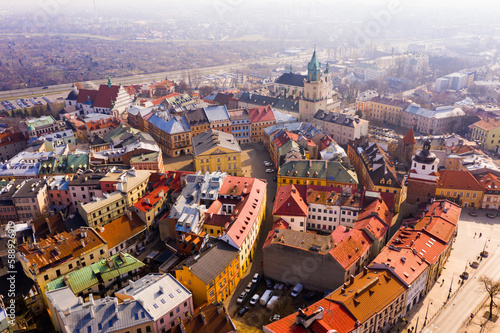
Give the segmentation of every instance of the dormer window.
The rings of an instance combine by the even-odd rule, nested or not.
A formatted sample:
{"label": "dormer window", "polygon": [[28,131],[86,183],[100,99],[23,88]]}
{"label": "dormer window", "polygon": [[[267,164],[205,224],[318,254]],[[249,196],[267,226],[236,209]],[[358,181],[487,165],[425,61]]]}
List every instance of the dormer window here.
{"label": "dormer window", "polygon": [[385,180],[383,179],[381,179],[380,182],[380,184],[385,184]]}

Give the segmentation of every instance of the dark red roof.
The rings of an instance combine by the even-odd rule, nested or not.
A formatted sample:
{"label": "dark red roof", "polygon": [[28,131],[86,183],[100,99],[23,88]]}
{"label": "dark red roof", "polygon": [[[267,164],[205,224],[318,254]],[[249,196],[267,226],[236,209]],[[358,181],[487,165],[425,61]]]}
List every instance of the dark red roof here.
{"label": "dark red roof", "polygon": [[296,216],[308,216],[308,208],[306,203],[295,186],[292,184],[280,187],[277,194],[273,209],[273,215]]}
{"label": "dark red roof", "polygon": [[348,333],[353,331],[356,327],[356,320],[354,316],[352,316],[344,306],[327,299],[321,299],[321,300],[308,307],[304,310],[305,314],[309,315],[316,311],[320,307],[324,309],[323,319],[315,320],[311,326],[307,329],[301,325],[295,325],[297,314],[296,312],[280,320],[265,326],[267,332],[286,333],[286,332],[295,333],[306,333],[310,332],[317,333],[329,332],[324,329],[334,330],[339,333]]}
{"label": "dark red roof", "polygon": [[77,101],[77,103],[85,103],[87,100],[88,97],[92,102],[94,102],[98,92],[97,90],[84,89],[80,89],[78,94]]}
{"label": "dark red roof", "polygon": [[412,145],[416,144],[416,139],[415,141],[413,129],[410,129],[403,139],[403,142],[408,145]]}
{"label": "dark red roof", "polygon": [[111,102],[115,103],[120,87],[121,86],[113,85],[109,88],[108,85],[100,85],[97,95],[94,102],[94,107],[107,108],[111,108]]}
{"label": "dark red roof", "polygon": [[251,119],[251,123],[270,121],[276,120],[271,105],[266,106],[254,108],[248,110],[250,114]]}
{"label": "dark red roof", "polygon": [[483,191],[483,187],[471,173],[467,171],[449,170],[443,170],[439,172],[439,181],[437,186],[438,188],[447,189],[467,190],[476,191]]}

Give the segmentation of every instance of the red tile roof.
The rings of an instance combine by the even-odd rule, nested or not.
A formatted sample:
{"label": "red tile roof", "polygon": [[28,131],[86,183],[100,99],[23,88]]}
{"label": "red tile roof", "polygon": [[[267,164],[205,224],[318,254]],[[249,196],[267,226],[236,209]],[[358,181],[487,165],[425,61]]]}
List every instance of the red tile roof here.
{"label": "red tile roof", "polygon": [[447,170],[441,170],[439,173],[439,179],[437,187],[447,189],[467,190],[476,191],[483,191],[483,187],[471,173],[467,171]]}
{"label": "red tile roof", "polygon": [[107,224],[103,227],[98,228],[97,230],[99,234],[108,244],[108,249],[111,249],[138,234],[146,229],[146,226],[133,211],[130,219],[127,214],[126,214],[111,222]]}
{"label": "red tile roof", "polygon": [[27,141],[27,139],[23,133],[17,133],[3,132],[5,133],[0,133],[0,146],[22,141]]}
{"label": "red tile roof", "polygon": [[489,118],[484,118],[487,120],[481,120],[477,122],[472,124],[472,126],[476,126],[486,131],[489,131],[499,126],[500,126],[500,120],[491,119]]}
{"label": "red tile roof", "polygon": [[432,264],[436,262],[441,254],[446,248],[447,245],[442,241],[434,238],[430,235],[428,233],[404,227],[398,230],[391,240],[388,244],[398,248],[405,248],[414,249],[420,257]]}
{"label": "red tile roof", "polygon": [[219,195],[225,195],[240,196],[246,194],[244,193],[249,193],[256,179],[248,177],[243,177],[227,176],[224,182],[219,191]]}
{"label": "red tile roof", "polygon": [[290,184],[279,188],[276,197],[273,209],[273,215],[284,216],[308,216],[308,208],[306,203],[295,186],[296,185]]}
{"label": "red tile roof", "polygon": [[250,114],[251,122],[252,123],[262,122],[269,121],[274,121],[276,120],[271,105],[266,106],[253,108],[248,110]]}
{"label": "red tile roof", "polygon": [[366,232],[362,230],[352,229],[348,232],[348,236],[339,243],[335,244],[335,247],[331,250],[329,252],[339,263],[346,271],[354,264],[358,261],[360,257],[368,251],[370,247],[373,242]]}
{"label": "red tile roof", "polygon": [[77,99],[77,103],[85,103],[87,100],[88,97],[92,102],[94,102],[98,92],[97,90],[89,89],[80,89],[78,95]]}
{"label": "red tile roof", "polygon": [[375,264],[381,264],[393,268],[397,276],[408,285],[413,284],[418,277],[428,268],[429,264],[419,256],[417,252],[409,248],[404,248],[399,251],[393,247],[386,246],[382,250],[372,262],[370,268]]}
{"label": "red tile roof", "polygon": [[[230,192],[231,185],[227,185],[226,183],[235,184],[243,184],[251,179],[253,180],[253,184],[248,187],[242,187],[241,195],[243,196],[244,200],[234,208],[239,211],[238,212],[236,219],[231,225],[227,233],[227,234],[235,244],[239,247],[241,246],[252,229],[258,218],[260,210],[265,203],[265,200],[267,192],[267,182],[264,180],[252,178],[229,176],[227,176],[221,189],[226,189],[226,191]],[[219,195],[225,192],[219,191]],[[242,186],[236,188],[237,190]]]}
{"label": "red tile roof", "polygon": [[403,142],[408,145],[412,145],[416,144],[416,141],[414,135],[413,129],[410,129],[403,139]]}
{"label": "red tile roof", "polygon": [[345,307],[327,299],[322,299],[303,310],[307,316],[317,311],[320,306],[324,309],[323,319],[317,320],[307,329],[304,326],[295,324],[297,315],[297,313],[292,314],[278,321],[269,324],[265,326],[266,332],[285,333],[287,332],[292,333],[319,333],[328,332],[327,327],[330,330],[334,330],[339,333],[348,333],[353,331],[356,327],[356,320]]}
{"label": "red tile roof", "polygon": [[331,237],[334,244],[340,243],[343,240],[349,236],[349,233],[348,233],[350,229],[344,226],[340,225],[331,233]]}
{"label": "red tile roof", "polygon": [[379,199],[374,201],[361,211],[358,217],[357,221],[361,221],[361,220],[375,216],[388,226],[391,226],[392,222],[393,214],[389,209],[383,199]]}
{"label": "red tile roof", "polygon": [[159,183],[155,184],[155,189],[149,194],[144,196],[135,203],[134,207],[144,212],[147,212],[152,209],[157,202],[165,196],[166,196],[168,191],[169,191],[170,187],[166,185],[167,179],[162,179]]}
{"label": "red tile roof", "polygon": [[448,200],[435,200],[429,207],[429,211],[424,216],[435,216],[440,217],[457,226],[459,220],[462,208],[456,204]]}
{"label": "red tile roof", "polygon": [[486,192],[491,191],[499,191],[500,189],[500,177],[497,176],[489,172],[481,174],[475,176],[476,178],[483,187]]}
{"label": "red tile roof", "polygon": [[441,240],[447,244],[451,240],[455,230],[456,226],[453,224],[442,218],[434,216],[427,216],[419,220],[415,226],[415,230],[423,231],[424,229],[428,233],[434,238]]}
{"label": "red tile roof", "polygon": [[111,103],[116,101],[116,100],[120,86],[114,85],[110,87],[107,86],[109,85],[104,84],[100,86],[94,102],[94,107],[107,108],[111,108]]}
{"label": "red tile roof", "polygon": [[365,230],[369,232],[375,236],[378,240],[382,240],[384,236],[389,229],[389,225],[388,225],[384,223],[376,216],[371,216],[369,217],[364,219],[360,221],[357,221],[354,226],[354,229]]}
{"label": "red tile roof", "polygon": [[272,229],[289,229],[289,223],[284,220],[280,218],[281,219],[276,220],[273,224]]}

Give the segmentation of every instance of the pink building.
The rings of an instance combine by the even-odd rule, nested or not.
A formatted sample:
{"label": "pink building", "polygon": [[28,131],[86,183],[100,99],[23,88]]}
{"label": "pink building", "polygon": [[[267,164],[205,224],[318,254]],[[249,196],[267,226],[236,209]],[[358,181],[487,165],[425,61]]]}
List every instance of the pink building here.
{"label": "pink building", "polygon": [[105,176],[105,173],[84,173],[80,175],[76,175],[70,182],[69,185],[69,189],[71,197],[71,211],[73,212],[77,210],[77,204],[79,200],[83,203],[88,203],[92,201],[92,197],[102,197],[102,192],[100,182],[101,178]]}
{"label": "pink building", "polygon": [[48,179],[47,183],[48,187],[48,194],[50,205],[50,210],[54,209],[57,213],[66,207],[71,206],[71,195],[69,190],[70,176],[55,176]]}

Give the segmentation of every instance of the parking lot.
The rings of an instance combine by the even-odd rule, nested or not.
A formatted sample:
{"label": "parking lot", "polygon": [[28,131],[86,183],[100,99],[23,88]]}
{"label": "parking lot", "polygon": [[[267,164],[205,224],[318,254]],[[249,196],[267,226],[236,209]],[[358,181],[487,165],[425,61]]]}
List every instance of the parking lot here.
{"label": "parking lot", "polygon": [[[295,312],[299,307],[304,308],[321,299],[323,295],[319,293],[303,290],[294,298],[291,294],[294,286],[285,285],[276,281],[269,280],[271,284],[269,289],[265,278],[261,276],[257,284],[254,284],[250,292],[245,298],[243,303],[239,305],[238,310],[233,317],[239,332],[261,332],[262,326],[266,325],[272,321],[278,319]],[[274,296],[278,296],[280,298],[273,304],[272,308],[262,304],[260,300],[254,305],[250,304],[251,298],[255,295],[262,297],[266,290],[271,290]],[[242,315],[240,311],[243,307],[249,309]],[[233,296],[238,298],[239,294]]]}

